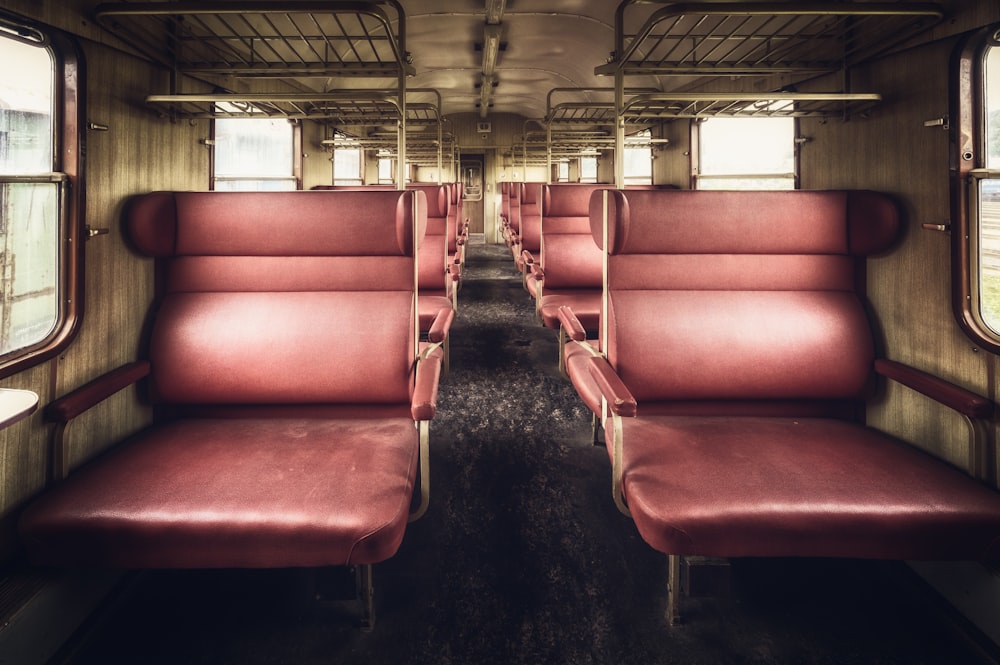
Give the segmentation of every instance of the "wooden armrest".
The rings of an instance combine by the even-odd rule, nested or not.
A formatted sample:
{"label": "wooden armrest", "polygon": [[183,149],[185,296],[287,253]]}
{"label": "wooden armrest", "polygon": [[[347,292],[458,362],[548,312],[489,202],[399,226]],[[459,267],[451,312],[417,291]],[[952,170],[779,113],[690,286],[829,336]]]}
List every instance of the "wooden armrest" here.
{"label": "wooden armrest", "polygon": [[434,343],[438,343],[442,342],[446,339],[455,315],[454,309],[450,307],[442,307],[438,312],[429,329],[428,334],[428,340]]}
{"label": "wooden armrest", "polygon": [[443,363],[443,352],[440,346],[436,345],[423,352],[417,360],[416,376],[413,394],[411,398],[411,413],[414,421],[425,421],[432,420],[436,414],[439,382]]}
{"label": "wooden armrest", "polygon": [[876,359],[874,365],[875,371],[879,374],[895,381],[925,395],[965,416],[972,418],[988,418],[993,414],[994,404],[988,399],[935,376],[898,362],[885,359]]}
{"label": "wooden armrest", "polygon": [[569,306],[562,305],[557,309],[557,316],[566,334],[571,340],[579,342],[585,342],[587,338],[585,329],[575,314]]}
{"label": "wooden armrest", "polygon": [[614,414],[626,417],[635,417],[637,410],[637,402],[615,371],[604,357],[590,357],[589,372],[594,379],[598,388],[607,402],[609,408]]}
{"label": "wooden armrest", "polygon": [[44,416],[49,421],[66,423],[116,393],[148,375],[151,369],[148,361],[143,360],[130,363],[109,372],[89,382],[52,402],[45,408]]}

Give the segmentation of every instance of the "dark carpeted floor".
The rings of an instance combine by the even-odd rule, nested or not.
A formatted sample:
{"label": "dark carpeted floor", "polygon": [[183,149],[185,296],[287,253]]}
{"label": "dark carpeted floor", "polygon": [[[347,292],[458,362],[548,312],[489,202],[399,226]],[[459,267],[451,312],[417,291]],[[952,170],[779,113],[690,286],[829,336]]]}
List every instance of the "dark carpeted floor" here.
{"label": "dark carpeted floor", "polygon": [[899,563],[773,560],[732,562],[732,590],[723,596],[687,600],[685,625],[665,626],[665,557],[647,547],[611,501],[609,464],[604,448],[591,445],[590,416],[558,369],[556,333],[539,326],[505,247],[473,244],[469,249],[459,313],[452,331],[451,372],[441,387],[438,418],[432,423],[431,506],[424,518],[410,526],[397,556],[375,567],[377,625],[370,633],[356,629],[349,608],[314,602],[310,571],[158,571],[141,574],[61,659],[67,664],[397,664],[408,663],[508,665],[523,664],[854,664],[917,665],[979,663],[976,650],[950,630]]}

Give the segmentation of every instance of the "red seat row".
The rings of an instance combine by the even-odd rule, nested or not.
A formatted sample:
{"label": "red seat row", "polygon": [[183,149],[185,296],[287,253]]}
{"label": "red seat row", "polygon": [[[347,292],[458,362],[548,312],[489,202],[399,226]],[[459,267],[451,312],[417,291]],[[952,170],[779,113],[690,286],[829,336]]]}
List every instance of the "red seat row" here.
{"label": "red seat row", "polygon": [[[428,493],[428,421],[435,416],[444,331],[438,322],[428,325],[430,341],[419,341],[414,256],[426,226],[426,201],[423,191],[321,191],[317,192],[161,192],[140,196],[127,207],[127,230],[134,247],[155,261],[157,288],[145,356],[49,404],[44,414],[63,428],[100,401],[138,381],[154,410],[154,423],[54,485],[23,512],[19,526],[29,558],[39,565],[153,568],[359,566],[369,586],[371,565],[395,554],[408,523],[426,509]],[[363,597],[366,622],[372,619],[370,587]]]}
{"label": "red seat row", "polygon": [[[606,254],[606,294],[595,344],[569,306],[560,310],[561,322],[575,342],[566,346],[567,370],[581,398],[602,418],[612,470],[613,498],[621,510],[632,517],[644,541],[670,557],[669,619],[677,620],[680,556],[740,557],[781,556],[985,560],[1000,558],[1000,493],[976,477],[983,469],[960,469],[864,422],[865,408],[879,376],[903,383],[974,420],[991,417],[993,402],[900,363],[876,357],[876,342],[864,292],[866,257],[890,250],[899,232],[899,210],[892,198],[869,191],[782,192],[640,191],[594,191],[589,214],[593,240]],[[972,438],[970,459],[982,459],[976,447],[985,443]]]}

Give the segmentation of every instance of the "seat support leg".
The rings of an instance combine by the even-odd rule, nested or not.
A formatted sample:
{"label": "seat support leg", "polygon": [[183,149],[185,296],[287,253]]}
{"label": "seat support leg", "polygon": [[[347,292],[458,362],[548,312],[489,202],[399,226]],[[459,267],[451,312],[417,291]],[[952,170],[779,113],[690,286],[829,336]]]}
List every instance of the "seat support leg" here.
{"label": "seat support leg", "polygon": [[666,620],[669,626],[676,625],[681,622],[680,610],[681,580],[681,555],[668,555],[668,592],[667,597]]}
{"label": "seat support leg", "polygon": [[373,582],[372,578],[373,568],[371,564],[363,564],[355,567],[357,584],[357,596],[361,605],[361,613],[360,626],[363,631],[371,631],[374,627],[375,622]]}

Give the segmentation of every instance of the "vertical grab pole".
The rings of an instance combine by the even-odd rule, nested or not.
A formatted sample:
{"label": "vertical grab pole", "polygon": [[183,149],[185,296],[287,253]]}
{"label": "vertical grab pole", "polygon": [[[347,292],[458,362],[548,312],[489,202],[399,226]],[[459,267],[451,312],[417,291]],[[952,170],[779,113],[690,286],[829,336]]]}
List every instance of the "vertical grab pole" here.
{"label": "vertical grab pole", "polygon": [[614,182],[616,189],[624,189],[624,155],[625,133],[624,106],[624,73],[620,63],[615,72],[615,127]]}
{"label": "vertical grab pole", "polygon": [[609,217],[608,213],[609,195],[609,190],[602,190],[602,292],[599,342],[601,354],[606,358],[608,353],[606,348],[608,332],[609,304],[609,282],[608,278],[609,262]]}

